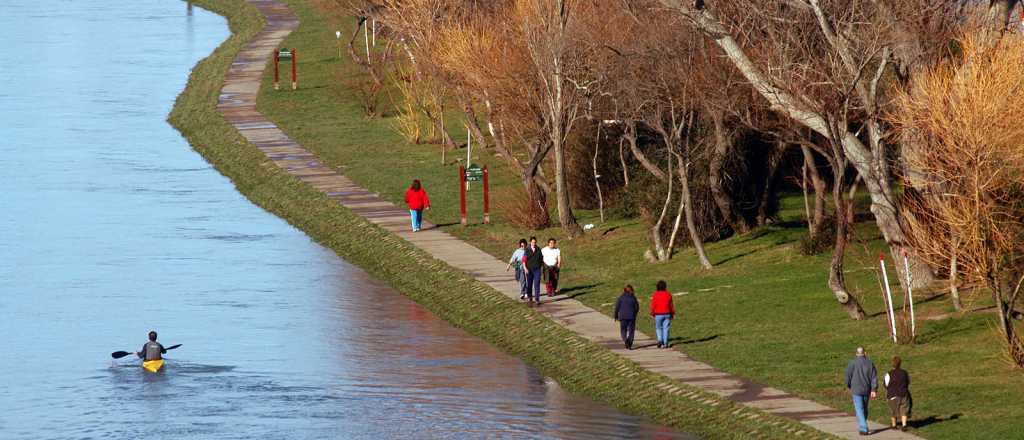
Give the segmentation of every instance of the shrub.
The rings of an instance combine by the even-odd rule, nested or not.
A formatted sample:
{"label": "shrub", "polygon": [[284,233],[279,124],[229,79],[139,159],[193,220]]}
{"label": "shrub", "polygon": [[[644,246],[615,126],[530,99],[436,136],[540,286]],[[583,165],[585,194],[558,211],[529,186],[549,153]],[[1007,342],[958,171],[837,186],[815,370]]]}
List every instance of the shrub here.
{"label": "shrub", "polygon": [[519,227],[531,230],[539,230],[551,226],[551,219],[543,195],[539,195],[540,203],[533,203],[525,190],[519,186],[513,186],[499,191],[495,195],[495,207],[504,217],[510,223]]}

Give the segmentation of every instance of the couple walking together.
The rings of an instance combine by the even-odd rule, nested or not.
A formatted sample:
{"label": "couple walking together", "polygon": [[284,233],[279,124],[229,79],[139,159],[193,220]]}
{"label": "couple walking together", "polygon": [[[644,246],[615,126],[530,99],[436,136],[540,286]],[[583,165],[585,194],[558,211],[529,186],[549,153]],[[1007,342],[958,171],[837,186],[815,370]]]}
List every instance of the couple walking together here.
{"label": "couple walking together", "polygon": [[[877,396],[877,371],[873,362],[869,360],[863,347],[857,347],[856,352],[856,357],[850,361],[845,371],[845,383],[851,394],[858,423],[859,435],[871,435],[867,422],[869,401]],[[892,368],[884,377],[884,383],[886,390],[887,402],[891,412],[891,428],[906,431],[908,418],[910,414],[912,405],[912,398],[909,391],[910,377],[908,373],[902,369],[902,360],[897,356],[892,358]]]}
{"label": "couple walking together", "polygon": [[545,291],[549,297],[554,296],[558,291],[558,283],[562,261],[561,250],[557,247],[557,242],[554,238],[550,238],[546,247],[538,248],[536,237],[530,237],[529,242],[524,239],[519,239],[518,248],[513,252],[505,271],[515,268],[515,276],[520,285],[521,294],[520,299],[528,299],[531,304],[541,305],[541,298],[540,285],[544,283]]}
{"label": "couple walking together", "polygon": [[[657,281],[655,294],[652,294],[650,315],[655,321],[655,328],[658,348],[669,348],[669,331],[675,312],[672,296],[667,290],[666,281]],[[634,288],[630,285],[626,285],[622,294],[617,300],[613,314],[613,318],[620,323],[620,335],[626,348],[632,351],[636,324],[636,318],[640,308],[639,303],[635,296]]]}

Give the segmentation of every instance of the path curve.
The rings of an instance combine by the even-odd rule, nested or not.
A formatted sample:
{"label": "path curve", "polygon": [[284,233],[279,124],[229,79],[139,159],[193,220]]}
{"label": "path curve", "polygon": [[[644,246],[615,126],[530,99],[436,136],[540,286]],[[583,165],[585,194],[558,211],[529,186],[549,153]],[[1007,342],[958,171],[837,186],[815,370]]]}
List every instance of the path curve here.
{"label": "path curve", "polygon": [[[477,248],[426,223],[422,231],[413,234],[409,229],[408,211],[398,207],[356,184],[345,176],[321,163],[316,156],[288,137],[269,119],[255,109],[264,70],[278,45],[299,25],[298,19],[282,4],[272,0],[247,0],[266,16],[267,24],[239,53],[225,78],[217,109],[245,138],[262,151],[279,167],[326,194],[332,199],[373,223],[399,236],[438,259],[469,274],[509,297],[518,300],[520,284],[505,271],[505,263]],[[647,369],[686,384],[698,387],[739,403],[798,421],[821,431],[849,439],[860,438],[853,415],[720,371],[679,351],[653,349],[654,340],[638,332],[635,345],[642,348],[630,351],[622,348],[617,325],[611,318],[571,298],[560,295],[539,308],[539,312],[583,337],[601,345]],[[909,440],[921,437],[885,429],[871,438]],[[875,411],[885,410],[884,402],[876,400]],[[872,421],[870,428],[874,431],[886,428]]]}

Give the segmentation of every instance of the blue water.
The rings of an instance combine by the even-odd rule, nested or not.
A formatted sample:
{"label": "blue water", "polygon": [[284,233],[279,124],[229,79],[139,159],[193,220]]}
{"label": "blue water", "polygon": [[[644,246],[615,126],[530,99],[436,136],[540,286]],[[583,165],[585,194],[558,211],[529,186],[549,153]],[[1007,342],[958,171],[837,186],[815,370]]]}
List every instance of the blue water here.
{"label": "blue water", "polygon": [[[228,36],[227,24],[218,16],[173,0],[3,0],[0,8],[0,286],[0,439],[197,438],[575,438],[682,437],[644,421],[566,392],[522,362],[455,328],[343,261],[279,219],[251,205],[164,121],[192,66]],[[167,368],[159,374],[144,374],[135,359],[111,360],[112,350],[138,350],[150,329],[157,329],[164,344],[185,344],[168,354]]]}

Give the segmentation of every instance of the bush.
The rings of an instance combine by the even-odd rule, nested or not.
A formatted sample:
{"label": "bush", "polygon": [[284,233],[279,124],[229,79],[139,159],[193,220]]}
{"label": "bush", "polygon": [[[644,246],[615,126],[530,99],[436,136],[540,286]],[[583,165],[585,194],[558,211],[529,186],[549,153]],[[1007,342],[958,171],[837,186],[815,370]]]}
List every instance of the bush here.
{"label": "bush", "polygon": [[510,224],[531,230],[539,230],[551,226],[550,214],[547,209],[546,203],[532,203],[526,191],[521,186],[516,185],[498,191],[495,195],[495,207]]}
{"label": "bush", "polygon": [[799,243],[799,253],[806,256],[817,255],[832,249],[835,243],[835,227],[834,218],[826,216],[817,234],[812,235],[809,233],[800,238]]}

